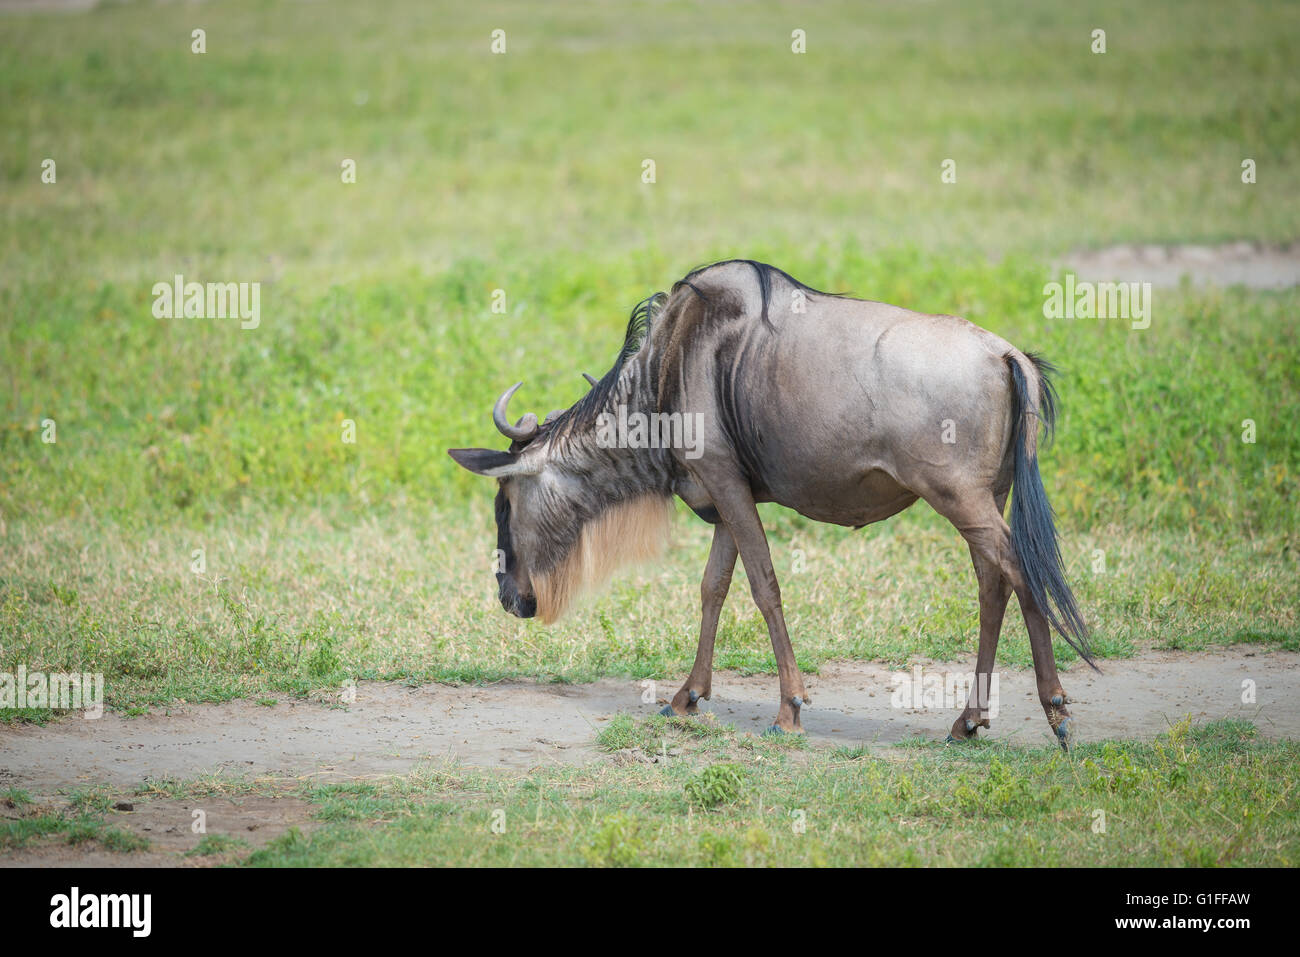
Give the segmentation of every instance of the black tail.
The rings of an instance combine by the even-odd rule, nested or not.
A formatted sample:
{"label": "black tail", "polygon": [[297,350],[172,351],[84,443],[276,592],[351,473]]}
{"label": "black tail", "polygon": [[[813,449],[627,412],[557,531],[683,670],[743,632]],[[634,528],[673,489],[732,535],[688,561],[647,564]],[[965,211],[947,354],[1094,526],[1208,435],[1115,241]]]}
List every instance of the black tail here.
{"label": "black tail", "polygon": [[1050,437],[1054,430],[1057,402],[1056,392],[1049,378],[1056,370],[1050,363],[1038,356],[1026,354],[1037,370],[1040,384],[1037,407],[1031,397],[1024,370],[1013,355],[1007,356],[1014,384],[1013,422],[1014,486],[1010,525],[1012,545],[1032,597],[1050,624],[1087,663],[1096,669],[1088,638],[1088,630],[1066,580],[1050,503],[1047,498],[1037,464],[1036,443],[1038,423],[1043,422],[1045,435]]}

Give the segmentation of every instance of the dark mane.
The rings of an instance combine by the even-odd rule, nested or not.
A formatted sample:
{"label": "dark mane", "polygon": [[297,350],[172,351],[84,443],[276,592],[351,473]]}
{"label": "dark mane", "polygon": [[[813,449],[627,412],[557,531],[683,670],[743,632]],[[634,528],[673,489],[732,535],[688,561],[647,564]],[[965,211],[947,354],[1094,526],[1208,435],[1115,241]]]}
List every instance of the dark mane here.
{"label": "dark mane", "polygon": [[613,372],[620,370],[627,359],[634,355],[644,342],[649,333],[652,322],[669,298],[664,292],[657,292],[638,303],[631,311],[623,345],[615,364]]}
{"label": "dark mane", "polygon": [[561,427],[568,429],[593,425],[598,415],[604,411],[626,361],[640,349],[649,333],[653,320],[668,300],[668,295],[661,291],[647,297],[636,304],[630,314],[623,344],[612,368],[580,399],[572,407],[544,424],[543,433]]}

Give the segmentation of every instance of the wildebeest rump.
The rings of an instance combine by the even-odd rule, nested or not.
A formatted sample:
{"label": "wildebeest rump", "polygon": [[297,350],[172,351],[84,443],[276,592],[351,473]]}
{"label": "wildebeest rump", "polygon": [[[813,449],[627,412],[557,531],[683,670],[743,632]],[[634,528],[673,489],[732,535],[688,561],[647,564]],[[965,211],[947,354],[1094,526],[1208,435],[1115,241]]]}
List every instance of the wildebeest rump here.
{"label": "wildebeest rump", "polygon": [[[1030,636],[1040,702],[1058,739],[1068,741],[1070,715],[1056,669],[1049,624],[1091,664],[1087,629],[1064,576],[1054,524],[1037,465],[1039,424],[1050,434],[1057,409],[1049,364],[964,319],[819,292],[767,264],[735,259],[699,269],[635,307],[616,364],[575,405],[540,422],[531,413],[511,424],[505,412],[518,384],[499,397],[492,414],[498,429],[512,441],[508,450],[450,449],[461,466],[499,480],[496,514],[503,564],[497,573],[501,603],[515,615],[555,620],[578,590],[606,576],[618,561],[652,552],[669,518],[674,494],[715,528],[702,586],[702,629],[694,667],[667,710],[685,715],[710,696],[713,643],[738,553],[771,636],[779,674],[780,698],[774,729],[800,731],[800,709],[810,701],[787,634],[777,581],[756,502],[777,502],[813,520],[856,527],[884,520],[922,498],[955,526],[968,543],[979,587],[980,633],[974,689],[950,736],[962,740],[989,726],[986,695],[1007,599],[1015,592]],[[601,432],[616,414],[697,416],[701,434],[693,459],[680,448],[611,442]],[[1002,515],[1013,485],[1010,527]]]}

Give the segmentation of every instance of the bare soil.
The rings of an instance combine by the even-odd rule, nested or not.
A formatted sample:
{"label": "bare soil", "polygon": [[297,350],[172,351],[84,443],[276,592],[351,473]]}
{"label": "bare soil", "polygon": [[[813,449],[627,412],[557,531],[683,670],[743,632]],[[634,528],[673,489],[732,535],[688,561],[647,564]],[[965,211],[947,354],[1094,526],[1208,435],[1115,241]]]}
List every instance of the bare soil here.
{"label": "bare soil", "polygon": [[[520,769],[597,760],[596,732],[617,713],[653,714],[681,681],[660,682],[654,690],[658,704],[645,703],[640,681],[607,679],[583,686],[518,682],[460,687],[363,681],[349,706],[285,700],[270,708],[247,700],[185,706],[131,719],[111,712],[96,721],[70,717],[47,725],[0,728],[0,788],[17,787],[39,795],[95,784],[131,789],[147,778],[189,778],[216,773],[242,777],[282,777],[336,780],[406,772],[422,761],[454,759],[473,767]],[[1081,740],[1152,738],[1189,712],[1197,722],[1235,716],[1255,722],[1265,737],[1300,737],[1300,654],[1239,646],[1220,653],[1148,652],[1132,659],[1105,661],[1103,675],[1078,665],[1062,676]],[[834,662],[806,680],[813,703],[803,710],[803,724],[814,745],[892,744],[915,736],[943,739],[957,710],[891,707],[895,669],[871,662]],[[776,714],[776,676],[720,672],[714,677],[713,698],[701,707],[740,729],[761,732]],[[987,735],[1019,744],[1040,745],[1050,741],[1030,670],[999,670],[1000,711]],[[926,674],[973,668],[972,663],[924,666]],[[1255,682],[1255,703],[1242,703],[1245,680]]]}
{"label": "bare soil", "polygon": [[[206,813],[206,832],[233,835],[253,849],[294,826],[309,832],[311,806],[294,796],[256,793],[185,800],[135,791],[146,779],[191,779],[211,774],[284,783],[288,780],[344,780],[410,772],[418,762],[452,760],[483,768],[527,769],[554,764],[620,760],[595,748],[596,732],[617,713],[652,715],[675,690],[681,678],[646,690],[639,681],[610,679],[580,686],[515,682],[473,687],[363,682],[349,705],[284,700],[271,708],[248,700],[185,706],[131,719],[111,712],[97,721],[69,717],[45,726],[0,727],[0,790],[19,787],[37,799],[34,807],[0,809],[0,820],[64,806],[72,789],[103,784],[131,806],[108,813],[108,823],[148,838],[149,850],[127,854],[50,839],[0,853],[0,866],[207,866],[241,855],[185,856],[201,839],[191,828],[195,807]],[[1110,738],[1151,739],[1189,713],[1197,723],[1226,717],[1251,720],[1267,738],[1300,738],[1300,654],[1237,645],[1219,653],[1147,652],[1133,659],[1108,661],[1099,675],[1078,664],[1063,677],[1081,742]],[[893,707],[896,669],[865,662],[835,662],[806,678],[813,704],[804,709],[803,724],[814,746],[889,745],[915,737],[943,740],[958,709]],[[762,732],[775,714],[777,678],[720,672],[703,709],[742,731]],[[999,713],[988,736],[1027,747],[1052,744],[1030,670],[999,671]],[[921,662],[924,675],[973,668],[973,661],[958,665]],[[1255,701],[1243,703],[1243,682],[1254,682]],[[649,689],[657,703],[642,700]]]}
{"label": "bare soil", "polygon": [[[312,805],[294,796],[259,794],[195,799],[136,797],[127,800],[131,810],[112,810],[105,819],[109,825],[142,836],[150,842],[148,850],[123,853],[104,848],[93,842],[75,846],[58,839],[38,841],[18,849],[0,852],[0,867],[145,867],[208,866],[224,863],[258,848],[295,826],[307,834],[313,828]],[[187,853],[196,848],[205,834],[235,837],[242,845],[224,853],[199,856]],[[0,806],[0,820],[36,815],[51,808],[51,803],[39,803],[19,810]],[[203,811],[203,833],[194,830],[194,810]]]}
{"label": "bare soil", "polygon": [[1280,289],[1300,284],[1300,243],[1272,246],[1244,241],[1219,245],[1182,244],[1173,246],[1153,245],[1119,245],[1096,250],[1080,251],[1066,257],[1063,266],[1074,271],[1078,278],[1090,281],[1150,282],[1154,287],[1178,286],[1185,277],[1195,285],[1212,284],[1226,287],[1241,285],[1251,288]]}

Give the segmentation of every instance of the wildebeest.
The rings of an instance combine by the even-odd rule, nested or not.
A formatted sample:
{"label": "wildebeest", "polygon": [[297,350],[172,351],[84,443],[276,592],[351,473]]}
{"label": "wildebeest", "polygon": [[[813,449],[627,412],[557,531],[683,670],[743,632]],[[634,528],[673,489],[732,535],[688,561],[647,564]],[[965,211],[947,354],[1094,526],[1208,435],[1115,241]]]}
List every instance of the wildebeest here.
{"label": "wildebeest", "polygon": [[[453,449],[449,453],[464,468],[497,479],[496,517],[502,564],[497,573],[501,604],[516,616],[555,621],[579,589],[600,580],[621,560],[643,557],[662,536],[676,495],[715,530],[702,585],[702,627],[694,667],[664,713],[689,714],[710,697],[713,644],[738,552],[770,635],[779,674],[780,700],[773,730],[800,731],[800,708],[810,701],[787,634],[777,580],[756,503],[776,502],[814,520],[855,527],[881,521],[923,499],[954,525],[968,543],[978,583],[980,626],[974,688],[950,738],[969,739],[989,723],[985,698],[1007,600],[1015,592],[1030,636],[1038,694],[1052,729],[1064,746],[1070,733],[1067,699],[1058,678],[1049,624],[1092,665],[1086,626],[1065,578],[1053,518],[1037,466],[1039,424],[1051,435],[1057,406],[1048,362],[963,319],[819,292],[771,265],[734,259],[698,269],[635,307],[617,361],[576,404],[539,422],[531,412],[512,424],[505,413],[519,383],[499,397],[493,411],[495,425],[511,442],[509,450]],[[692,451],[673,441],[611,441],[610,422],[635,420],[637,412],[678,429],[683,421],[700,424]],[[1014,485],[1009,527],[1003,509]]]}

